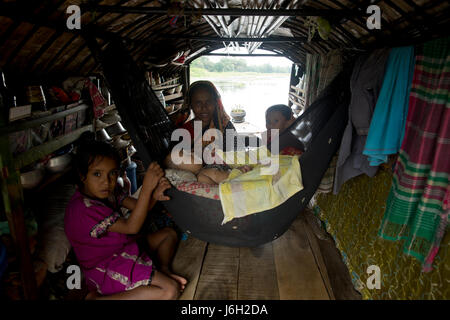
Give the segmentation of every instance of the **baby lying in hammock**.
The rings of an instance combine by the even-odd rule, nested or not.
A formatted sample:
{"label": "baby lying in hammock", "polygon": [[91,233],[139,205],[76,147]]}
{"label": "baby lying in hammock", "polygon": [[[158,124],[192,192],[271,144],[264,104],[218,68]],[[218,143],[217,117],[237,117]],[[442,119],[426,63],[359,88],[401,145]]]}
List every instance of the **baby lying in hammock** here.
{"label": "baby lying in hammock", "polygon": [[[183,158],[182,164],[176,164],[172,161],[171,154],[166,158],[165,163],[166,168],[183,170],[191,172],[195,174],[198,182],[209,184],[219,184],[223,181],[227,179],[231,171],[231,169],[228,165],[224,164],[215,164],[203,165],[200,160],[196,158],[194,154],[183,154],[182,150],[179,155]],[[244,173],[252,170],[252,167],[248,165],[244,165],[237,168]]]}
{"label": "baby lying in hammock", "polygon": [[[287,129],[295,120],[291,108],[285,105],[274,105],[268,108],[265,115],[266,119],[266,125],[267,131],[263,133],[267,138],[262,140],[268,141],[268,147],[271,142],[270,129],[279,129],[279,142],[280,150],[279,154],[284,155],[301,155],[303,152],[303,146]],[[227,179],[232,169],[227,164],[212,164],[203,166],[199,158],[196,163],[194,154],[181,154],[179,155],[184,158],[181,164],[175,164],[172,160],[170,154],[165,161],[165,167],[172,169],[177,169],[189,171],[195,174],[198,182],[210,184],[218,184]],[[237,168],[244,173],[252,170],[252,166],[244,165]]]}

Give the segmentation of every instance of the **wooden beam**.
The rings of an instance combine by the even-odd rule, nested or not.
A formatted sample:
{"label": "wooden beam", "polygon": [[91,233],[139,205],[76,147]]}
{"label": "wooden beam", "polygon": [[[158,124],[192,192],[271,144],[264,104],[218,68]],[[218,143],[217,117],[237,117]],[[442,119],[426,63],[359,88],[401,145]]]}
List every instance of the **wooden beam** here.
{"label": "wooden beam", "polygon": [[308,38],[304,37],[284,37],[282,36],[263,38],[235,37],[227,38],[228,37],[205,36],[182,35],[172,34],[162,34],[157,36],[162,38],[173,39],[180,39],[195,40],[213,42],[260,42],[269,43],[292,42],[306,42]]}
{"label": "wooden beam", "polygon": [[37,289],[30,250],[29,241],[24,215],[23,200],[23,194],[20,182],[20,172],[15,168],[15,164],[10,151],[9,141],[8,137],[4,135],[0,135],[0,185],[3,201],[3,208],[7,218],[10,231],[12,237],[15,245],[15,253],[18,259],[21,276],[23,293],[26,300],[35,300],[38,298],[37,293]]}
{"label": "wooden beam", "polygon": [[241,9],[237,8],[219,9],[214,8],[200,9],[186,8],[183,10],[175,12],[171,11],[167,8],[155,7],[138,7],[109,5],[94,5],[86,4],[81,6],[83,11],[136,14],[146,14],[174,16],[190,16],[194,15],[211,16],[270,16],[274,17],[287,16],[310,16],[333,17],[340,16],[345,17],[357,15],[361,15],[361,12],[348,10],[327,10],[311,8],[297,9]]}
{"label": "wooden beam", "polygon": [[216,56],[233,57],[284,57],[283,55],[277,54],[236,54],[218,53],[211,53],[206,55],[207,56]]}

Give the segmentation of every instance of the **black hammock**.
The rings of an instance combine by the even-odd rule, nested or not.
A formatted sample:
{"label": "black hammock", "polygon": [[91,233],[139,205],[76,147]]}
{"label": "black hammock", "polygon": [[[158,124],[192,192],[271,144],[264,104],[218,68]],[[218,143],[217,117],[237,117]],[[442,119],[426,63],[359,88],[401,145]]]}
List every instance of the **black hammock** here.
{"label": "black hammock", "polygon": [[[340,144],[341,138],[347,122],[349,98],[349,72],[342,72],[332,82],[295,122],[291,126],[287,132],[303,144],[305,152],[300,156],[300,164],[304,188],[280,205],[272,209],[235,219],[223,225],[221,224],[224,216],[220,201],[198,196],[172,188],[166,192],[172,200],[163,202],[178,226],[186,232],[201,240],[227,246],[244,247],[258,246],[276,239],[286,231],[299,213],[303,211],[318,187],[330,163]],[[110,88],[114,102],[145,166],[149,165],[151,161],[159,161],[168,153],[171,124],[162,106],[140,70],[122,46],[112,43],[99,57],[103,67],[105,77]]]}

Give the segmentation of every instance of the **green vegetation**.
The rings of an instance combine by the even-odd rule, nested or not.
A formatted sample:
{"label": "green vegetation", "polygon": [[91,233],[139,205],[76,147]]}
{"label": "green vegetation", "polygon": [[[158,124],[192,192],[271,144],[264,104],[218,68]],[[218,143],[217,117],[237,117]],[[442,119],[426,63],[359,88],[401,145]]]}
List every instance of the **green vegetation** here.
{"label": "green vegetation", "polygon": [[273,66],[267,63],[262,65],[248,65],[244,59],[232,58],[224,58],[220,59],[217,63],[212,62],[208,57],[201,57],[193,61],[191,65],[191,75],[200,77],[209,75],[214,72],[239,73],[253,74],[268,73],[272,74],[276,73],[281,74],[290,73],[290,67],[288,66],[285,67],[281,66]]}

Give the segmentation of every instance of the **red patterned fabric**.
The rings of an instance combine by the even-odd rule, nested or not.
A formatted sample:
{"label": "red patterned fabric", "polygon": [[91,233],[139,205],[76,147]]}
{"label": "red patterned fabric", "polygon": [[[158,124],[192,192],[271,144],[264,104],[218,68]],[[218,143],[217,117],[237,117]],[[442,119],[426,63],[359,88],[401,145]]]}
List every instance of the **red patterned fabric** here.
{"label": "red patterned fabric", "polygon": [[99,118],[103,116],[105,111],[105,107],[107,106],[107,102],[98,89],[88,78],[85,83],[85,87],[87,87],[92,101],[94,113],[94,118]]}
{"label": "red patterned fabric", "polygon": [[178,190],[192,194],[205,197],[208,198],[218,200],[220,199],[218,185],[212,185],[204,183],[193,181],[195,182],[184,182],[178,185],[177,188]]}

